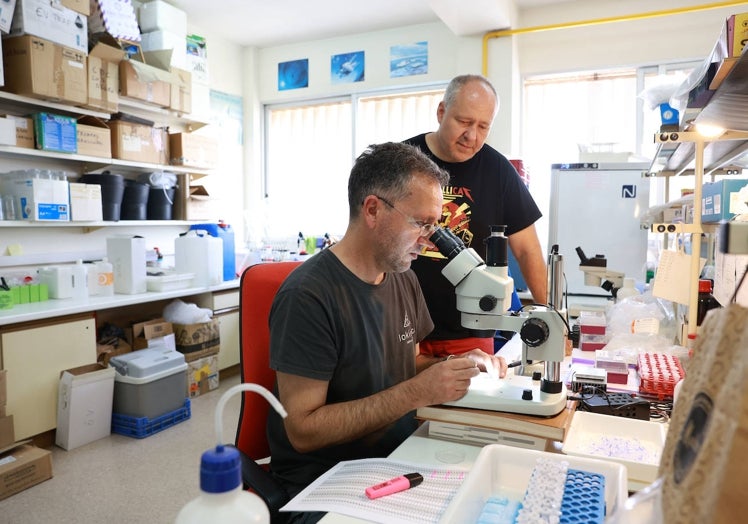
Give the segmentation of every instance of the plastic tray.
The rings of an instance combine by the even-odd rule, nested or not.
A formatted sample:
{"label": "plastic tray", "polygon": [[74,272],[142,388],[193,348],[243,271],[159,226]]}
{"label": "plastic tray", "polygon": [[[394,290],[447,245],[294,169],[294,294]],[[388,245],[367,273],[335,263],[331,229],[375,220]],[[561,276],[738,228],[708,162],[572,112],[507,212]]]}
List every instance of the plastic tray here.
{"label": "plastic tray", "polygon": [[147,290],[158,292],[169,291],[183,289],[190,287],[194,279],[195,275],[194,273],[166,273],[162,275],[147,275],[146,278]]}
{"label": "plastic tray", "polygon": [[147,417],[136,417],[115,413],[112,414],[112,432],[131,437],[140,438],[144,438],[168,428],[191,417],[190,399],[185,399],[184,406],[176,410],[154,418],[149,420]]}
{"label": "plastic tray", "polygon": [[661,456],[668,430],[668,426],[664,423],[577,411],[574,415],[562,448],[563,453],[574,456],[613,461],[626,466],[629,481],[636,481],[650,483],[656,479]]}
{"label": "plastic tray", "polygon": [[607,515],[612,515],[625,501],[628,495],[625,467],[621,464],[610,461],[578,457],[495,444],[483,447],[469,474],[451,501],[440,521],[441,523],[464,522],[477,522],[487,500],[492,497],[509,497],[521,501],[538,458],[544,458],[554,461],[566,461],[571,469],[593,474],[602,474],[605,478],[605,510]]}

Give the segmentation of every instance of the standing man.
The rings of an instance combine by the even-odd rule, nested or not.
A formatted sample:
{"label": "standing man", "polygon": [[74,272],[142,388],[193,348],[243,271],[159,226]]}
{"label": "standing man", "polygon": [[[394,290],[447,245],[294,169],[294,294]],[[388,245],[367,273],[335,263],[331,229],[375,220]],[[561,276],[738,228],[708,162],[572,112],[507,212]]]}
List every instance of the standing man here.
{"label": "standing man", "polygon": [[[309,259],[291,273],[275,296],[270,315],[270,366],[277,372],[276,393],[289,415],[284,420],[271,409],[267,428],[273,474],[292,497],[339,461],[387,456],[416,429],[415,410],[419,407],[457,400],[466,394],[470,381],[482,369],[502,378],[507,371],[504,360],[478,351],[465,358],[439,359],[419,355],[418,343],[434,328],[418,282],[409,265],[425,247],[433,247],[429,240],[442,213],[442,187],[450,177],[417,148],[399,142],[371,146],[355,161],[348,184],[349,224],[343,239]],[[292,515],[290,522],[316,522],[322,514],[305,513]]]}
{"label": "standing man", "polygon": [[[443,193],[444,201],[441,224],[448,228],[485,259],[486,251],[483,240],[490,236],[490,225],[505,225],[510,247],[519,264],[535,303],[545,304],[547,300],[547,271],[534,223],[541,217],[541,213],[523,182],[510,162],[500,153],[485,143],[499,107],[498,96],[493,86],[485,77],[478,75],[463,75],[454,78],[449,84],[437,110],[438,130],[419,135],[405,141],[418,147],[450,174],[451,178]],[[441,272],[447,261],[435,248],[427,248],[411,265],[422,287],[436,329],[420,345],[422,354],[437,356],[462,353],[476,347],[490,354],[494,353],[494,330],[470,330],[462,327],[453,287]]]}

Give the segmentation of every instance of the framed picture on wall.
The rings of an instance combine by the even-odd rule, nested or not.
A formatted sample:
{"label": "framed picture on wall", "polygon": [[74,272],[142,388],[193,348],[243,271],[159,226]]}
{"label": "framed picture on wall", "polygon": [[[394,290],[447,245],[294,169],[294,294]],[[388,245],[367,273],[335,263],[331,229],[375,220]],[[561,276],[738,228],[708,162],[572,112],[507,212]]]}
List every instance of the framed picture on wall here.
{"label": "framed picture on wall", "polygon": [[302,88],[308,87],[309,71],[309,60],[307,58],[278,63],[278,91]]}
{"label": "framed picture on wall", "polygon": [[393,78],[417,75],[428,74],[428,42],[424,41],[405,45],[396,45],[390,47],[390,77]]}
{"label": "framed picture on wall", "polygon": [[331,56],[330,76],[332,85],[333,84],[360,82],[365,79],[365,55],[364,51],[357,51],[355,52],[339,54]]}

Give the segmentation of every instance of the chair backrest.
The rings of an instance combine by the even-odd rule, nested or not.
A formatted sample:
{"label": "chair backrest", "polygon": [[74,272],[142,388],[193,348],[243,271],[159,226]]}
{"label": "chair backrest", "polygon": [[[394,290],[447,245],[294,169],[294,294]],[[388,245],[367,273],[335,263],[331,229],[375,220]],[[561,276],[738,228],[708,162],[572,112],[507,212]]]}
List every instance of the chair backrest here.
{"label": "chair backrest", "polygon": [[[240,357],[241,377],[242,383],[254,383],[273,391],[276,373],[269,366],[269,329],[268,320],[271,307],[276,292],[289,273],[302,262],[289,262],[263,263],[251,266],[243,272],[240,282]],[[268,457],[270,453],[265,431],[267,415],[270,406],[262,396],[252,392],[243,392],[240,413],[235,442],[236,447],[253,460],[258,460]]]}

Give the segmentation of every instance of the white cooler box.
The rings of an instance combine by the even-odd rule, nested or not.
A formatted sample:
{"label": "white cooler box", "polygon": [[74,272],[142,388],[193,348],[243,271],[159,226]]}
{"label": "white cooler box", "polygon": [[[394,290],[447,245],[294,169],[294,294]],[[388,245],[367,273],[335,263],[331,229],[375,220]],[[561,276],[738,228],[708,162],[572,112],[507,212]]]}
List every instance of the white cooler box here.
{"label": "white cooler box", "polygon": [[187,366],[183,354],[176,351],[160,348],[152,348],[139,350],[119,356],[111,358],[109,364],[116,369],[114,389],[113,412],[138,418],[144,417],[151,419],[174,411],[184,406],[187,388]]}

